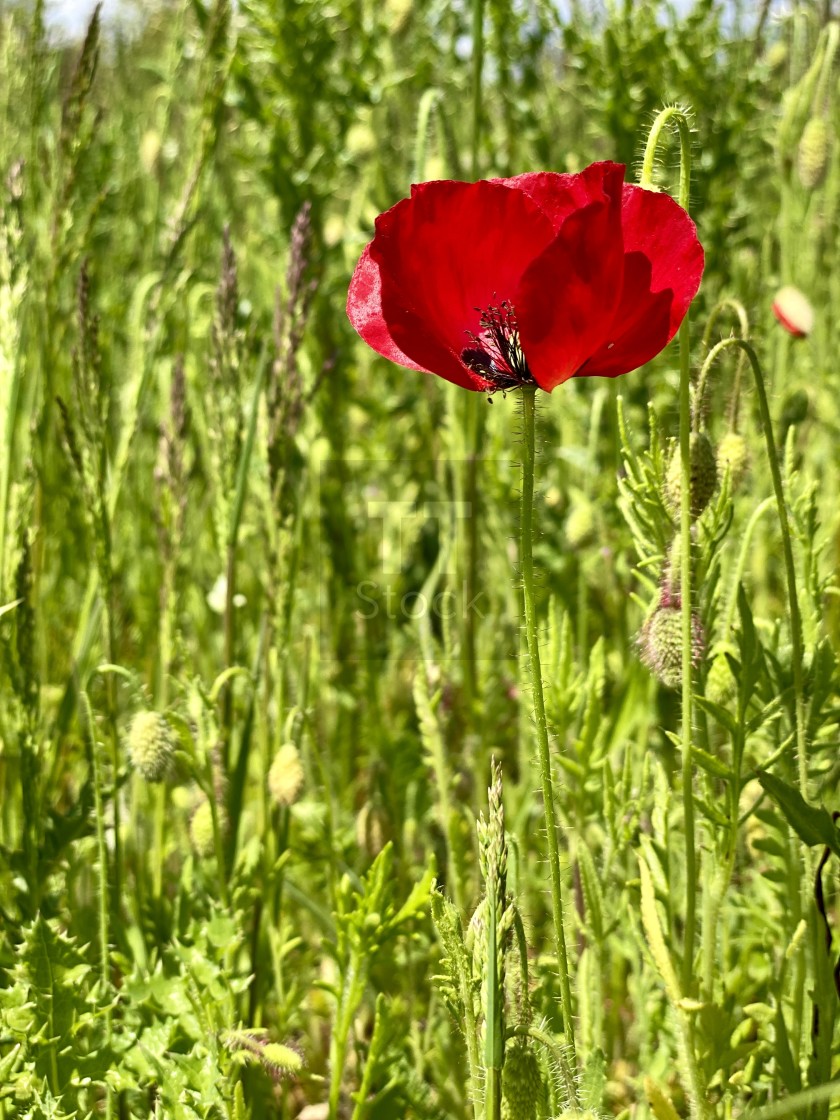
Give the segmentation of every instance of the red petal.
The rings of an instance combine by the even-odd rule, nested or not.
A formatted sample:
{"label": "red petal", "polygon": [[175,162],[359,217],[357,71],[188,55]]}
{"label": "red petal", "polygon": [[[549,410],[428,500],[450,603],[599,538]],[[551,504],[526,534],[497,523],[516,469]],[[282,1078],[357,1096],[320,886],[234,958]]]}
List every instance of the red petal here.
{"label": "red petal", "polygon": [[696,234],[696,227],[688,215],[670,196],[625,184],[622,206],[622,227],[626,255],[622,297],[608,336],[600,348],[578,372],[579,376],[617,376],[637,368],[657,355],[676,333],[699,286],[703,271],[704,255]]}
{"label": "red petal", "polygon": [[598,164],[576,177],[575,191],[586,190],[587,203],[567,216],[551,245],[534,261],[523,276],[514,299],[523,350],[531,370],[540,387],[549,391],[570,377],[606,340],[621,294],[624,254],[621,227],[621,210],[623,166],[614,164]]}
{"label": "red petal", "polygon": [[510,190],[496,183],[439,181],[415,186],[411,199],[403,200],[376,220],[376,235],[357,266],[350,289],[347,314],[360,334],[375,350],[402,364],[438,374],[465,387],[483,390],[488,384],[463,366],[459,356],[469,341],[466,331],[478,331],[479,309],[512,297],[522,273],[553,237],[551,225],[535,203],[520,191]]}
{"label": "red petal", "polygon": [[603,196],[603,185],[606,177],[612,177],[620,168],[622,181],[625,169],[624,165],[603,161],[591,165],[579,173],[569,174],[550,172],[534,172],[492,181],[523,192],[537,203],[558,231],[567,217],[574,211]]}
{"label": "red petal", "polygon": [[[463,387],[472,389],[485,387],[475,385],[473,377],[448,349],[439,346],[433,351],[433,340],[427,340],[426,356],[428,364],[420,364],[407,356],[396,342],[382,312],[382,304],[380,266],[371,258],[370,243],[365,249],[355,269],[348,292],[347,313],[352,324],[363,340],[375,351],[395,363],[421,372],[435,372]],[[395,329],[396,334],[423,334],[422,324],[413,323],[410,312],[406,311],[398,319]]]}

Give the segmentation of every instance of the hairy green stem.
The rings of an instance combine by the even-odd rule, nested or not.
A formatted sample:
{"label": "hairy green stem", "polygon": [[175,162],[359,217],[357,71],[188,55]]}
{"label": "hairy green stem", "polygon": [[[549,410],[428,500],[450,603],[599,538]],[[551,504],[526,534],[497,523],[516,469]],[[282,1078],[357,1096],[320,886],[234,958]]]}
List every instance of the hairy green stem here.
{"label": "hairy green stem", "polygon": [[522,387],[523,438],[522,487],[520,535],[520,548],[526,633],[531,677],[540,771],[551,880],[551,893],[555,943],[559,972],[564,1036],[572,1067],[576,1066],[575,1042],[568,960],[563,919],[562,884],[547,723],[544,698],[535,604],[533,552],[533,516],[535,460],[535,388]]}
{"label": "hairy green stem", "polygon": [[773,498],[767,498],[756,507],[744,531],[741,546],[730,582],[730,590],[720,632],[725,635],[729,633],[732,627],[738,598],[738,590],[751,548],[753,534],[760,518],[770,509],[773,503]]}
{"label": "hairy green stem", "polygon": [[[689,318],[687,313],[679,329],[680,377],[679,405],[680,413],[679,441],[681,470],[681,502],[680,513],[681,565],[680,582],[682,637],[682,715],[681,740],[683,807],[685,830],[686,905],[682,971],[682,985],[685,993],[691,992],[694,970],[694,948],[696,933],[697,871],[692,759],[691,750],[693,723],[693,679],[691,532],[691,510],[690,506],[691,474],[690,444],[692,423],[690,372],[690,343]],[[655,155],[663,129],[669,124],[678,130],[680,142],[680,166],[679,205],[688,210],[691,163],[690,133],[687,113],[673,105],[659,114],[648,136],[640,182],[643,187],[652,187]]]}
{"label": "hairy green stem", "polygon": [[482,102],[482,78],[484,51],[484,36],[483,32],[484,16],[484,0],[473,0],[472,5],[472,130],[471,153],[471,174],[473,179],[477,179],[479,174],[479,160]]}
{"label": "hairy green stem", "polygon": [[763,373],[755,351],[744,339],[732,338],[718,343],[709,354],[709,363],[727,348],[738,347],[746,354],[752,368],[759,405],[761,423],[764,434],[781,535],[787,588],[790,619],[795,710],[795,735],[800,792],[807,800],[807,751],[804,691],[804,651],[801,615],[799,605],[790,525]]}
{"label": "hairy green stem", "polygon": [[[749,338],[749,320],[745,309],[740,301],[729,298],[720,301],[711,311],[702,337],[701,352],[706,352],[709,346],[713,330],[721,314],[726,311],[732,311],[738,319],[740,337]],[[702,419],[706,412],[706,400],[708,377],[711,365],[707,358],[698,374],[693,421],[694,430],[699,430]],[[729,424],[733,430],[737,429],[742,374],[746,358],[741,352],[738,358],[729,409]]]}
{"label": "hairy green stem", "polygon": [[680,592],[682,616],[682,715],[681,738],[683,803],[685,828],[686,890],[685,924],[682,969],[683,988],[687,993],[691,989],[696,928],[697,874],[694,812],[693,771],[691,750],[693,723],[693,639],[692,616],[693,607],[691,559],[691,464],[690,453],[691,419],[688,315],[679,332],[680,364],[680,422],[681,500],[680,516],[681,558]]}

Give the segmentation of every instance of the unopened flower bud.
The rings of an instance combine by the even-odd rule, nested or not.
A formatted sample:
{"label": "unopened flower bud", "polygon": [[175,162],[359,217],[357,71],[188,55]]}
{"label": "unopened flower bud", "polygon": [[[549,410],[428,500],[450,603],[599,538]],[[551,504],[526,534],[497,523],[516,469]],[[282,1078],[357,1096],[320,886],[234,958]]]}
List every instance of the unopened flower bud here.
{"label": "unopened flower bud", "polygon": [[803,423],[808,416],[810,404],[807,392],[798,388],[786,396],[784,400],[779,420],[780,426],[785,433],[789,427]]}
{"label": "unopened flower bud", "polygon": [[[680,600],[671,597],[664,604],[660,603],[643,626],[639,639],[641,660],[667,688],[679,688],[682,683],[682,612]],[[694,667],[699,666],[705,650],[705,642],[702,624],[696,612],[691,613],[691,662]]]}
{"label": "unopened flower bud", "polygon": [[279,748],[270,767],[268,775],[268,788],[275,805],[289,807],[297,800],[304,781],[304,772],[298,749],[294,743],[288,741]]}
{"label": "unopened flower bud", "polygon": [[814,324],[814,310],[808,299],[799,289],[792,285],[786,285],[777,292],[772,307],[774,315],[782,326],[795,337],[805,337],[812,331]]}
{"label": "unopened flower bud", "polygon": [[749,465],[749,451],[744,437],[736,432],[730,431],[721,440],[717,449],[717,466],[718,474],[722,476],[728,472],[732,489],[736,488],[745,475]]}
{"label": "unopened flower bud", "polygon": [[146,781],[152,783],[161,782],[171,774],[174,762],[175,742],[169,723],[163,715],[153,711],[141,711],[134,716],[128,732],[127,749],[130,762]]}
{"label": "unopened flower bud", "polygon": [[[717,483],[717,471],[714,448],[705,432],[692,432],[690,439],[690,510],[692,520],[696,520],[707,506],[715,490]],[[675,519],[679,519],[681,508],[682,480],[682,466],[679,446],[676,446],[670,460],[665,479],[664,496],[666,507]]]}
{"label": "unopened flower bud", "polygon": [[736,689],[736,683],[728,660],[724,651],[720,651],[713,658],[706,677],[705,692],[707,699],[720,705],[725,705],[734,697]]}
{"label": "unopened flower bud", "polygon": [[814,116],[806,124],[799,143],[797,154],[797,172],[802,186],[809,191],[816,189],[824,180],[828,163],[830,135],[827,123],[823,116]]}
{"label": "unopened flower bud", "polygon": [[542,1075],[537,1057],[533,1048],[523,1039],[517,1039],[507,1050],[502,1075],[502,1104],[501,1113],[503,1120],[536,1120],[538,1105],[544,1094]]}

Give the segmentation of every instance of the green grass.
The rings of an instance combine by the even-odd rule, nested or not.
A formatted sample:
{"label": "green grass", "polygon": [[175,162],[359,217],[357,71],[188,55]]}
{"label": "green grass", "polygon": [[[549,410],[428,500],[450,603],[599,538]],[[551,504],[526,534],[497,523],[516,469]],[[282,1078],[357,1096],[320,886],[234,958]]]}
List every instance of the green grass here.
{"label": "green grass", "polygon": [[[92,24],[84,43],[60,46],[45,34],[43,6],[5,5],[0,17],[0,1117],[385,1120],[824,1118],[840,1114],[836,922],[840,609],[840,336],[838,28],[815,3],[776,15],[702,0],[681,16],[651,0],[596,12],[574,2],[566,19],[548,0],[478,0],[458,5],[378,0],[191,0],[144,14],[129,33]],[[655,115],[667,104],[691,113],[691,205],[708,261],[687,334],[646,367],[616,381],[578,379],[537,400],[533,619],[540,650],[573,1020],[565,1023],[533,703],[518,551],[523,417],[517,393],[485,399],[378,359],[345,320],[346,286],[375,219],[417,180],[579,169],[599,158],[621,159],[637,179]],[[736,430],[747,458],[743,472],[719,470],[716,490],[691,535],[694,624],[676,628],[668,686],[647,668],[659,593],[684,561],[667,494],[680,424],[680,362],[692,377],[695,419],[717,449]],[[816,310],[813,333],[796,341],[776,324],[770,304],[783,283],[801,287]],[[679,141],[664,133],[650,171],[659,188],[679,194]],[[704,635],[685,697],[686,633]]]}

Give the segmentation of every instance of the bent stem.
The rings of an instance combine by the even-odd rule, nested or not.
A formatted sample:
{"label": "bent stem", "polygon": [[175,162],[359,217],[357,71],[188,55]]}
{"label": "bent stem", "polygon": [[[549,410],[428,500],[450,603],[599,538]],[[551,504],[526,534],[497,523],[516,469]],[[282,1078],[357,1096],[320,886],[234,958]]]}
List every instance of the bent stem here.
{"label": "bent stem", "polygon": [[564,1037],[572,1069],[576,1068],[576,1055],[568,961],[563,921],[562,888],[557,830],[554,814],[553,787],[535,608],[533,552],[533,509],[535,446],[535,388],[523,387],[521,392],[523,421],[522,497],[521,502],[520,548],[526,634],[537,733],[538,753],[549,858],[553,922],[560,981]]}
{"label": "bent stem", "polygon": [[710,365],[726,349],[738,346],[746,355],[752,368],[759,405],[761,423],[764,433],[782,540],[790,619],[795,710],[794,715],[799,787],[803,797],[807,800],[807,751],[805,719],[802,622],[799,606],[790,526],[763,373],[756,354],[751,345],[741,338],[730,338],[721,341],[710,351],[706,364]]}
{"label": "bent stem", "polygon": [[[683,810],[685,827],[686,905],[682,969],[682,986],[685,993],[691,993],[694,971],[693,964],[696,933],[697,869],[693,790],[692,741],[693,717],[693,680],[691,533],[691,511],[690,506],[691,472],[690,442],[692,429],[689,343],[689,317],[686,313],[679,330],[680,378],[679,403],[680,416],[679,437],[681,476],[680,536],[681,567],[680,576],[682,664],[682,712],[681,743]],[[680,141],[680,162],[679,205],[688,212],[691,162],[690,131],[687,111],[671,105],[658,115],[648,137],[640,180],[641,187],[652,188],[655,156],[659,140],[664,128],[669,125],[677,129]]]}

